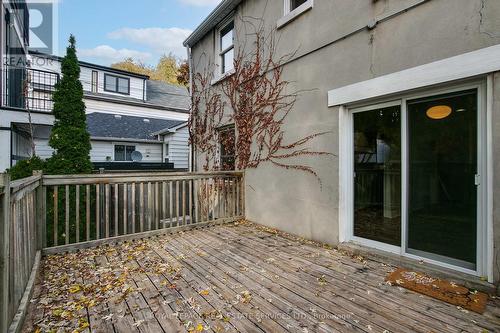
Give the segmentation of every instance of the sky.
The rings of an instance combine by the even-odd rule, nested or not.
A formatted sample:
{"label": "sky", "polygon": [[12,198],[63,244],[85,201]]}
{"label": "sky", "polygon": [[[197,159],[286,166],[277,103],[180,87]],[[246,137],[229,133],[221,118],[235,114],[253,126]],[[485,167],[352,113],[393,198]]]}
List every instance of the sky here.
{"label": "sky", "polygon": [[74,34],[77,41],[78,55],[80,60],[108,66],[129,57],[154,66],[161,55],[171,53],[181,58],[186,59],[186,51],[182,43],[189,35],[217,5],[221,0],[58,0],[58,23],[59,55],[64,55],[69,35]]}

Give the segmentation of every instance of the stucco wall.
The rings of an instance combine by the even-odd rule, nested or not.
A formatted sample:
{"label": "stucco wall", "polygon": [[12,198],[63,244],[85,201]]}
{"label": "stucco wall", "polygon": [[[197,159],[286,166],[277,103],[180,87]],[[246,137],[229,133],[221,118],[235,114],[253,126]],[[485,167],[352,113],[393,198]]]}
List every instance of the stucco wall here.
{"label": "stucco wall", "polygon": [[[315,157],[302,160],[301,163],[313,166],[321,179],[322,186],[310,175],[299,171],[287,170],[264,164],[253,170],[248,170],[246,177],[246,214],[249,219],[309,238],[333,244],[338,242],[339,169],[338,109],[327,107],[327,92],[332,89],[500,43],[500,0],[435,0],[426,2],[380,23],[372,30],[364,30],[342,38],[373,21],[405,9],[423,1],[409,0],[353,1],[331,0],[327,1],[315,1],[313,8],[278,30],[281,54],[297,51],[296,60],[284,66],[283,78],[293,83],[293,89],[309,91],[301,94],[284,127],[286,139],[290,141],[315,132],[328,131],[328,135],[317,138],[312,145],[313,150],[324,150],[334,153],[334,157]],[[245,2],[238,7],[235,22],[237,32],[236,45],[245,33],[242,29],[241,17],[263,17],[267,30],[275,27],[277,21],[283,14],[283,1],[254,0]],[[213,56],[215,33],[211,33],[191,49],[195,70],[200,71]],[[496,143],[496,179],[500,181],[500,150]],[[496,213],[500,212],[500,189],[494,198]],[[495,118],[496,133],[500,132],[500,115]],[[496,92],[496,114],[500,105],[500,96]],[[495,141],[500,143],[500,135],[496,134]],[[499,231],[495,241],[500,242]],[[495,217],[496,227],[500,221]]]}

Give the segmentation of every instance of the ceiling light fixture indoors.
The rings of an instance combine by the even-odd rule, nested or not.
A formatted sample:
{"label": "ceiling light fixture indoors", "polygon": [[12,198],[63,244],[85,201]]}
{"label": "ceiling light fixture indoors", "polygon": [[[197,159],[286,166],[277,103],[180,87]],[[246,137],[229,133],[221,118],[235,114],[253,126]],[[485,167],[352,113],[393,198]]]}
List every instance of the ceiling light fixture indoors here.
{"label": "ceiling light fixture indoors", "polygon": [[444,105],[438,105],[440,106],[435,106],[428,109],[426,113],[426,114],[429,118],[437,120],[446,118],[447,117],[452,113],[452,108],[448,106]]}

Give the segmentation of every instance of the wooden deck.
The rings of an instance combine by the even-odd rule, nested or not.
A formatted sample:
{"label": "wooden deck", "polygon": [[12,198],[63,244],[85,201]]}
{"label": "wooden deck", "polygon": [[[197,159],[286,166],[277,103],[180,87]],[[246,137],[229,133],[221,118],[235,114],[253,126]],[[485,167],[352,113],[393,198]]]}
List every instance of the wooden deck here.
{"label": "wooden deck", "polygon": [[491,299],[486,313],[482,316],[383,282],[385,275],[394,268],[378,262],[356,257],[300,239],[274,232],[265,228],[245,223],[238,223],[233,225],[217,226],[138,241],[86,250],[71,254],[49,256],[43,260],[43,268],[23,331],[84,332],[182,332],[188,331],[231,332],[446,332],[500,332],[500,313],[498,299]]}

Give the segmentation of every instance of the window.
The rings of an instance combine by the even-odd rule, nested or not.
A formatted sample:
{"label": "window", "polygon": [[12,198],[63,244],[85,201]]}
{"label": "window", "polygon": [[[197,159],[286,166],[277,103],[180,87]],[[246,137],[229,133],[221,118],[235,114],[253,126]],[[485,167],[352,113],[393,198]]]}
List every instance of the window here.
{"label": "window", "polygon": [[312,8],[313,8],[313,0],[284,0],[284,16],[277,21],[277,27],[280,28],[285,25],[294,20],[298,17]]}
{"label": "window", "polygon": [[91,88],[91,92],[96,93],[98,92],[98,72],[96,71],[92,71],[92,77]]}
{"label": "window", "polygon": [[235,144],[236,146],[235,130],[234,126],[229,126],[219,130],[220,159],[220,169],[223,171],[231,171],[236,169],[236,157]]}
{"label": "window", "polygon": [[114,160],[117,161],[132,161],[132,154],[136,149],[136,147],[131,145],[115,145],[114,148],[115,153],[115,157]]}
{"label": "window", "polygon": [[229,73],[234,67],[234,21],[232,21],[224,26],[219,32],[219,38],[220,62],[221,74]]}
{"label": "window", "polygon": [[104,79],[104,90],[109,92],[113,92],[123,94],[129,95],[130,93],[130,79],[128,78],[120,77],[108,74],[105,74]]}
{"label": "window", "polygon": [[290,0],[290,11],[292,11],[294,10],[303,4],[307,2],[307,0]]}

